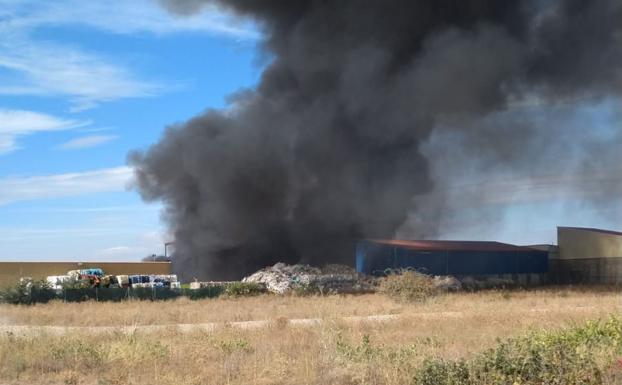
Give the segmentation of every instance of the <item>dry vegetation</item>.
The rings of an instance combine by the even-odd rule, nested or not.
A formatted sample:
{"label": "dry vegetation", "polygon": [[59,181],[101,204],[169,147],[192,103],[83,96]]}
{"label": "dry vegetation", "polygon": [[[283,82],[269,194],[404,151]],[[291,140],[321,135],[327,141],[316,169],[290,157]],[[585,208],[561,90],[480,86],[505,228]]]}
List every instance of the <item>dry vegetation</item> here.
{"label": "dry vegetation", "polygon": [[464,313],[460,318],[478,317],[506,323],[512,319],[516,322],[535,320],[542,322],[549,319],[572,319],[583,316],[595,316],[618,309],[620,297],[616,290],[605,288],[587,290],[558,288],[528,291],[487,291],[471,293],[465,292],[441,295],[424,302],[414,303],[397,302],[380,295],[371,294],[355,296],[313,296],[307,297],[266,295],[251,297],[206,299],[194,301],[183,298],[162,302],[139,301],[70,303],[54,302],[29,306],[0,305],[0,324],[32,325],[91,326],[138,325],[266,320],[282,318],[333,318],[345,316],[359,316],[379,314],[398,314],[432,318],[439,317],[446,318],[457,312]]}
{"label": "dry vegetation", "polygon": [[[0,305],[0,319],[11,324],[43,324],[84,326],[183,323],[272,319],[272,327],[253,330],[242,330],[226,327],[213,332],[178,333],[173,331],[155,334],[137,332],[132,334],[92,335],[77,333],[63,337],[42,334],[23,337],[4,335],[0,336],[0,383],[130,384],[135,383],[213,384],[409,384],[414,372],[427,357],[442,357],[448,359],[467,357],[495,344],[496,339],[523,333],[531,329],[563,327],[575,322],[601,318],[619,312],[620,296],[612,289],[585,291],[561,289],[535,291],[497,291],[447,294],[418,304],[397,303],[378,295],[313,297],[286,297],[264,296],[249,298],[204,300],[196,301],[49,304],[26,307]],[[382,323],[367,322],[355,323],[338,320],[342,315],[400,314],[399,320]],[[327,320],[321,326],[305,327],[288,326],[284,319],[321,317]]]}

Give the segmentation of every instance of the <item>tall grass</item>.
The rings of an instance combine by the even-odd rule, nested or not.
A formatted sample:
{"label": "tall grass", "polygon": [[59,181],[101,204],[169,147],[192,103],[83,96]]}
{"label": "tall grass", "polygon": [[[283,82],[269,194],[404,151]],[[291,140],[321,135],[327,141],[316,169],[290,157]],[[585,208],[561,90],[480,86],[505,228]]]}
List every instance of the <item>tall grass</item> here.
{"label": "tall grass", "polygon": [[[514,384],[491,375],[484,377],[480,368],[489,368],[487,373],[537,373],[536,369],[520,372],[527,363],[533,362],[532,368],[547,367],[544,362],[568,363],[564,368],[571,368],[574,361],[559,361],[567,348],[555,350],[555,346],[568,346],[576,357],[592,357],[604,383],[616,380],[616,348],[612,331],[618,330],[619,321],[608,326],[606,321],[585,325],[586,320],[603,318],[619,310],[620,296],[614,291],[584,292],[564,289],[512,291],[509,297],[502,291],[446,294],[421,302],[398,302],[381,295],[287,297],[263,296],[190,301],[186,299],[164,302],[131,301],[118,303],[53,303],[31,306],[0,306],[0,323],[74,325],[118,325],[273,319],[272,327],[248,330],[224,327],[212,332],[180,333],[172,329],[155,333],[137,331],[130,333],[91,334],[87,328],[62,337],[34,331],[31,336],[0,334],[0,384],[142,384],[147,383],[202,384],[424,384],[422,373],[434,384],[461,384],[451,379],[477,378],[487,382],[469,382],[465,384]],[[385,323],[342,321],[340,315],[400,313],[399,320]],[[287,324],[287,318],[320,317],[326,321],[319,326],[299,327]],[[571,382],[536,382],[533,378],[525,384],[575,384]],[[532,351],[544,360],[536,361],[530,355]],[[558,333],[569,325],[582,325]]]}
{"label": "tall grass", "polygon": [[571,320],[584,316],[595,317],[621,309],[622,299],[615,289],[581,290],[570,288],[552,288],[527,291],[494,291],[448,293],[435,296],[424,302],[402,302],[380,295],[368,294],[362,295],[290,296],[261,295],[249,297],[233,297],[227,296],[210,299],[190,300],[186,298],[179,298],[166,302],[138,301],[65,303],[57,301],[29,306],[19,306],[0,304],[0,324],[79,326],[147,325],[158,324],[220,322],[275,319],[280,317],[289,318],[333,318],[347,316],[361,316],[379,314],[399,314],[423,320],[435,320],[448,321],[458,316],[467,323],[480,319],[479,326],[483,331],[489,327],[502,328],[519,328],[528,327],[534,322],[545,325],[556,325],[558,321]]}
{"label": "tall grass", "polygon": [[40,335],[28,337],[0,335],[0,383],[32,384],[126,384],[163,383],[188,384],[334,384],[490,385],[619,384],[620,369],[616,360],[620,352],[620,320],[615,318],[609,321],[589,323],[566,330],[540,331],[494,343],[487,350],[481,345],[475,345],[462,357],[455,359],[447,357],[447,346],[461,342],[430,333],[429,337],[415,338],[405,330],[401,331],[394,326],[376,328],[370,325],[347,325],[335,323],[313,328],[275,327],[262,330],[245,331],[226,329],[213,333],[178,334],[171,331],[156,335],[139,333],[102,335],[78,333],[68,336]]}

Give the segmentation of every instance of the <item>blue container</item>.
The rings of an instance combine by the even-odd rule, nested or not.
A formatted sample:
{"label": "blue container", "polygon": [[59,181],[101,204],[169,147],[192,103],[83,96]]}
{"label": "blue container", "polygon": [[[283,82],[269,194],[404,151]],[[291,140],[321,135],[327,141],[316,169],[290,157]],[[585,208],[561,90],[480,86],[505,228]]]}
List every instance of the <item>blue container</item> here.
{"label": "blue container", "polygon": [[100,268],[89,268],[87,269],[83,269],[79,271],[81,276],[82,275],[91,276],[95,276],[102,277],[104,274],[103,270]]}
{"label": "blue container", "polygon": [[130,275],[128,278],[130,284],[137,284],[142,283],[141,280],[141,276],[137,275]]}

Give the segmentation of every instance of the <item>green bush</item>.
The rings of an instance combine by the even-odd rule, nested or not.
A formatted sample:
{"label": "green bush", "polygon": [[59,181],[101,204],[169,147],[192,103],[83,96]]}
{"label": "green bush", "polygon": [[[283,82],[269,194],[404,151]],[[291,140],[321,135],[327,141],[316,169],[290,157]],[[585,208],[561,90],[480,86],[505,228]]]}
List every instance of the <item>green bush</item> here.
{"label": "green bush", "polygon": [[226,284],[224,291],[226,295],[234,297],[241,296],[248,296],[257,295],[265,292],[266,291],[264,286],[258,283],[250,282],[234,282]]}
{"label": "green bush", "polygon": [[291,293],[292,295],[302,297],[316,295],[320,295],[324,294],[320,288],[317,285],[313,284],[299,284],[294,286],[293,287]]}
{"label": "green bush", "polygon": [[[144,300],[167,300],[185,296],[192,300],[218,297],[225,292],[225,286],[216,286],[197,289],[144,288],[100,288],[70,287],[59,290],[51,289],[46,282],[23,282],[15,285],[0,289],[0,303],[17,304],[26,304],[45,303],[55,299],[67,302],[82,302],[91,300],[100,302],[111,301],[116,302],[129,299]],[[245,290],[239,290],[240,295],[252,295],[252,291],[247,287]]]}
{"label": "green bush", "polygon": [[266,291],[262,284],[237,282],[206,287],[198,289],[173,289],[166,287],[144,288],[140,287],[132,288],[100,288],[84,287],[77,281],[69,283],[60,290],[51,289],[46,281],[28,282],[24,281],[20,283],[0,290],[0,303],[21,304],[45,303],[55,299],[67,302],[80,302],[92,300],[97,301],[120,301],[129,299],[146,300],[167,300],[185,296],[192,300],[217,297],[224,294],[232,297],[257,295]]}
{"label": "green bush", "polygon": [[336,348],[338,353],[350,361],[359,362],[365,362],[383,354],[382,347],[372,345],[369,335],[365,334],[363,335],[359,344],[351,344],[345,341],[340,334],[337,335]]}
{"label": "green bush", "polygon": [[398,301],[408,302],[423,301],[437,294],[439,292],[435,289],[432,277],[412,270],[405,270],[401,271],[393,272],[380,280],[378,291]]}
{"label": "green bush", "polygon": [[470,385],[470,375],[468,367],[464,360],[452,361],[446,361],[438,359],[425,361],[416,378],[416,384],[421,385]]}
{"label": "green bush", "polygon": [[612,370],[615,358],[622,352],[622,318],[612,318],[606,321],[589,322],[582,326],[554,332],[544,331],[531,333],[526,336],[507,340],[467,361],[450,361],[439,359],[431,359],[425,362],[414,378],[414,385],[483,385],[487,384],[512,385],[558,385],[569,384],[598,385],[606,383],[617,383],[611,377],[617,374]]}
{"label": "green bush", "polygon": [[74,276],[70,278],[61,282],[60,286],[64,289],[82,289],[91,288],[92,286],[89,281],[85,279],[85,280],[80,279],[76,276]]}
{"label": "green bush", "polygon": [[9,286],[5,287],[0,290],[0,302],[12,304],[20,304],[29,303],[30,296],[29,287],[28,288],[29,283],[25,282],[21,282],[13,286]]}
{"label": "green bush", "polygon": [[56,298],[56,294],[45,280],[39,281],[21,280],[20,282],[12,286],[6,287],[0,290],[0,302],[12,304],[22,304],[45,303]]}

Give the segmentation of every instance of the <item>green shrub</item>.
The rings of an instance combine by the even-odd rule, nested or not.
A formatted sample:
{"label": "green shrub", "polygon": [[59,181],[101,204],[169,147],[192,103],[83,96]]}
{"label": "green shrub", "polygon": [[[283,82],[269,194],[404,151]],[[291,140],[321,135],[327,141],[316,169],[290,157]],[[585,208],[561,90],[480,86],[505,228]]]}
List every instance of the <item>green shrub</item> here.
{"label": "green shrub", "polygon": [[338,353],[349,360],[356,362],[364,362],[383,354],[382,346],[374,346],[371,342],[370,336],[366,334],[363,335],[359,344],[351,344],[345,341],[339,333],[337,336],[336,347]]}
{"label": "green shrub", "polygon": [[[23,282],[15,285],[0,289],[0,303],[22,304],[46,303],[51,300],[56,299],[68,302],[100,301],[101,302],[112,301],[116,302],[129,299],[142,300],[169,300],[184,296],[192,300],[217,297],[225,293],[225,286],[220,285],[198,289],[175,289],[158,287],[154,288],[96,288],[75,286],[71,285],[60,290],[51,289],[45,281],[38,282]],[[243,287],[231,289],[229,295],[251,295],[257,292],[252,286],[243,285]]]}
{"label": "green shrub", "polygon": [[80,302],[92,300],[97,301],[120,301],[129,299],[146,300],[167,300],[185,296],[192,300],[217,297],[223,294],[234,297],[239,296],[251,296],[266,292],[264,285],[256,283],[249,283],[237,282],[224,285],[218,285],[196,289],[175,289],[159,287],[151,288],[101,288],[83,287],[79,281],[68,282],[66,286],[59,290],[51,289],[46,281],[24,281],[20,283],[0,290],[0,303],[21,304],[45,303],[56,298],[66,302]]}
{"label": "green shrub", "polygon": [[418,385],[481,385],[488,384],[511,385],[555,385],[570,384],[597,385],[608,383],[605,379],[612,376],[612,368],[615,357],[622,352],[622,318],[612,318],[607,321],[589,322],[582,326],[554,332],[543,331],[530,333],[526,336],[507,340],[467,361],[450,361],[439,359],[432,359],[425,362],[414,378],[414,383]]}
{"label": "green shrub", "polygon": [[380,280],[378,291],[396,300],[406,302],[424,301],[438,293],[434,285],[432,277],[412,270],[404,270],[391,273]]}
{"label": "green shrub", "polygon": [[469,371],[466,363],[464,360],[452,361],[447,361],[439,359],[426,360],[416,378],[416,383],[419,385],[471,385]]}
{"label": "green shrub", "polygon": [[68,279],[61,282],[60,286],[64,289],[82,289],[91,288],[92,286],[88,280],[84,280],[80,279],[76,276],[72,276],[72,277]]}
{"label": "green shrub", "polygon": [[12,286],[6,286],[0,290],[0,302],[4,303],[15,304],[19,304],[28,303],[30,298],[29,283],[25,282],[21,282],[17,284]]}
{"label": "green shrub", "polygon": [[225,294],[229,296],[235,297],[240,296],[251,296],[260,294],[266,291],[264,286],[258,283],[250,282],[233,282],[226,285],[225,290]]}
{"label": "green shrub", "polygon": [[45,303],[56,298],[56,293],[51,288],[47,282],[43,280],[39,281],[21,280],[20,282],[14,285],[6,287],[0,290],[0,302],[12,304],[22,304]]}
{"label": "green shrub", "polygon": [[312,284],[299,284],[295,286],[294,286],[291,292],[293,296],[298,296],[302,297],[315,295],[319,295],[324,294],[320,288],[316,285]]}

